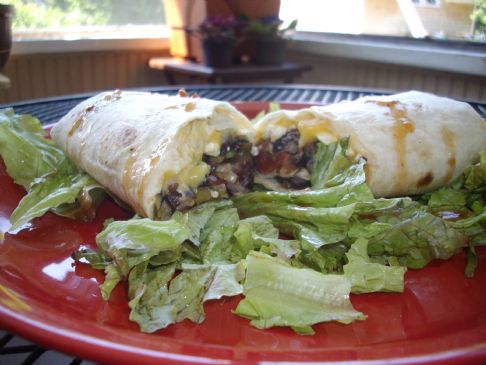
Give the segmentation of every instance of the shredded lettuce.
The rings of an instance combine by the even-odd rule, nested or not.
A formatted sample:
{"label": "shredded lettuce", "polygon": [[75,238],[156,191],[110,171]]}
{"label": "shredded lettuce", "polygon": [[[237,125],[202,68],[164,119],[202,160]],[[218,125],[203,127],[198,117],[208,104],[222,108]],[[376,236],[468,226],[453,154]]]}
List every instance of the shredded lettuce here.
{"label": "shredded lettuce", "polygon": [[240,220],[238,227],[234,234],[234,240],[231,259],[234,262],[244,259],[250,251],[257,250],[261,250],[278,256],[282,258],[289,258],[295,255],[299,249],[299,244],[298,240],[289,240],[279,239],[279,230],[273,225],[271,220],[266,216],[258,216]]}
{"label": "shredded lettuce", "polygon": [[389,292],[403,292],[404,286],[404,275],[407,268],[400,266],[388,266],[378,263],[372,263],[367,252],[368,240],[361,238],[353,243],[346,255],[348,263],[343,266],[344,274],[351,281],[351,293],[366,293],[382,291]]}
{"label": "shredded lettuce", "polygon": [[267,328],[275,326],[288,326],[301,334],[314,334],[311,325],[326,321],[337,321],[343,323],[350,323],[356,320],[365,319],[364,315],[354,309],[349,299],[351,284],[345,275],[325,275],[309,269],[294,268],[280,260],[261,253],[251,252],[247,258],[247,273],[243,291],[245,298],[238,305],[234,313],[250,319],[252,325],[258,328]]}
{"label": "shredded lettuce", "polygon": [[155,221],[148,219],[133,219],[126,221],[115,221],[107,225],[105,229],[96,236],[96,242],[101,252],[113,260],[116,264],[121,274],[126,277],[131,269],[135,266],[146,261],[159,265],[172,263],[178,261],[181,255],[181,247],[183,242],[191,237],[191,235],[188,229],[175,220],[161,221]]}
{"label": "shredded lettuce", "polygon": [[84,173],[79,171],[66,157],[61,149],[56,146],[53,141],[46,139],[47,135],[38,119],[28,115],[16,115],[12,109],[0,110],[0,153],[5,163],[8,175],[13,178],[14,182],[24,187],[27,193],[12,214],[10,219],[11,223],[10,232],[14,232],[20,229],[31,220],[44,214],[50,210],[60,215],[78,219],[88,219],[93,218],[95,209],[104,197],[103,188],[93,179]]}

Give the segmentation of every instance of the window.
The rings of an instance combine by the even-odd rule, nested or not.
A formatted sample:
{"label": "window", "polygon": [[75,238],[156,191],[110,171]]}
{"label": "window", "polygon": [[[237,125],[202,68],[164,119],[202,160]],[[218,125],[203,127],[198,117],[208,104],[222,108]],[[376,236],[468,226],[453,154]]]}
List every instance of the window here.
{"label": "window", "polygon": [[25,0],[8,0],[3,2],[15,6],[15,13],[13,17],[13,40],[56,39],[72,40],[77,39],[120,38],[142,38],[159,37],[166,34],[162,0]]}
{"label": "window", "polygon": [[282,0],[281,7],[281,18],[287,22],[297,18],[299,22],[296,30],[303,31],[388,36],[436,39],[444,40],[486,42],[486,0],[321,0],[317,2],[312,0]]}
{"label": "window", "polygon": [[440,7],[440,0],[412,0],[412,3],[416,6],[423,6],[428,7],[426,6],[435,7]]}

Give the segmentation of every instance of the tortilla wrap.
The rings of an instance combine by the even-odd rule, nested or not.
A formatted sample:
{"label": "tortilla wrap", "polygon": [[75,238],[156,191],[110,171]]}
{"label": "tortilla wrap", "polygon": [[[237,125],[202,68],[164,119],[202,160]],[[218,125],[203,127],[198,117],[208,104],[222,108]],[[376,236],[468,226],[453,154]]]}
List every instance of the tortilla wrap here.
{"label": "tortilla wrap", "polygon": [[52,128],[51,136],[77,166],[92,176],[110,192],[130,206],[140,215],[152,218],[156,217],[161,192],[175,186],[183,194],[191,188],[194,192],[204,180],[210,169],[209,165],[202,161],[202,155],[217,156],[222,143],[229,137],[239,136],[253,142],[254,138],[253,127],[246,117],[229,104],[196,97],[169,96],[154,93],[114,91],[102,93],[83,102],[75,107]]}
{"label": "tortilla wrap", "polygon": [[257,140],[268,140],[274,142],[290,130],[297,128],[300,134],[300,147],[316,140],[329,143],[345,137],[349,137],[349,154],[353,157],[363,157],[367,160],[366,173],[367,182],[376,197],[387,197],[419,194],[444,186],[456,179],[465,168],[478,160],[478,153],[486,147],[486,123],[469,104],[422,92],[412,91],[388,96],[372,96],[325,106],[319,106],[297,111],[278,111],[269,114],[257,123]]}

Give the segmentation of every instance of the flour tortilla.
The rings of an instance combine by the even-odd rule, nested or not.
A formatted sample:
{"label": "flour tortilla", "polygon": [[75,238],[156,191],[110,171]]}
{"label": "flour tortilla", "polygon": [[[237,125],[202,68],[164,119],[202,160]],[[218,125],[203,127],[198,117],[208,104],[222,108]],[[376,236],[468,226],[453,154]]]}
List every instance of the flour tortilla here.
{"label": "flour tortilla", "polygon": [[75,107],[54,126],[51,132],[52,137],[74,163],[93,177],[117,197],[128,204],[140,215],[152,218],[155,216],[156,202],[160,197],[160,192],[167,189],[169,185],[177,183],[180,190],[195,188],[203,181],[209,167],[202,162],[202,154],[218,155],[220,146],[228,135],[243,136],[252,142],[254,138],[253,127],[246,117],[229,104],[206,99],[164,95],[152,93],[115,91],[99,94],[83,102]]}
{"label": "flour tortilla", "polygon": [[372,96],[325,106],[314,107],[298,111],[280,111],[269,114],[257,123],[257,139],[268,139],[275,141],[291,128],[298,128],[301,133],[301,145],[317,140],[328,143],[344,137],[350,137],[350,155],[357,158],[361,156],[367,159],[366,175],[368,184],[376,197],[386,197],[410,195],[427,192],[452,182],[468,166],[477,161],[479,152],[486,147],[486,123],[469,104],[422,92],[412,91],[389,96]]}

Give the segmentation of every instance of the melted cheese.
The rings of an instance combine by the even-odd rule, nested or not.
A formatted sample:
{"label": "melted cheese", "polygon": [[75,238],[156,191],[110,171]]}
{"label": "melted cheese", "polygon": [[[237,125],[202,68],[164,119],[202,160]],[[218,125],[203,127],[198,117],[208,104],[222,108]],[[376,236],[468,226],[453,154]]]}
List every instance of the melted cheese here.
{"label": "melted cheese", "polygon": [[300,145],[303,146],[308,143],[313,142],[316,138],[324,143],[330,143],[336,141],[338,138],[329,126],[328,123],[324,123],[321,121],[314,120],[310,121],[305,121],[305,120],[298,123],[297,127],[301,136],[300,139]]}

